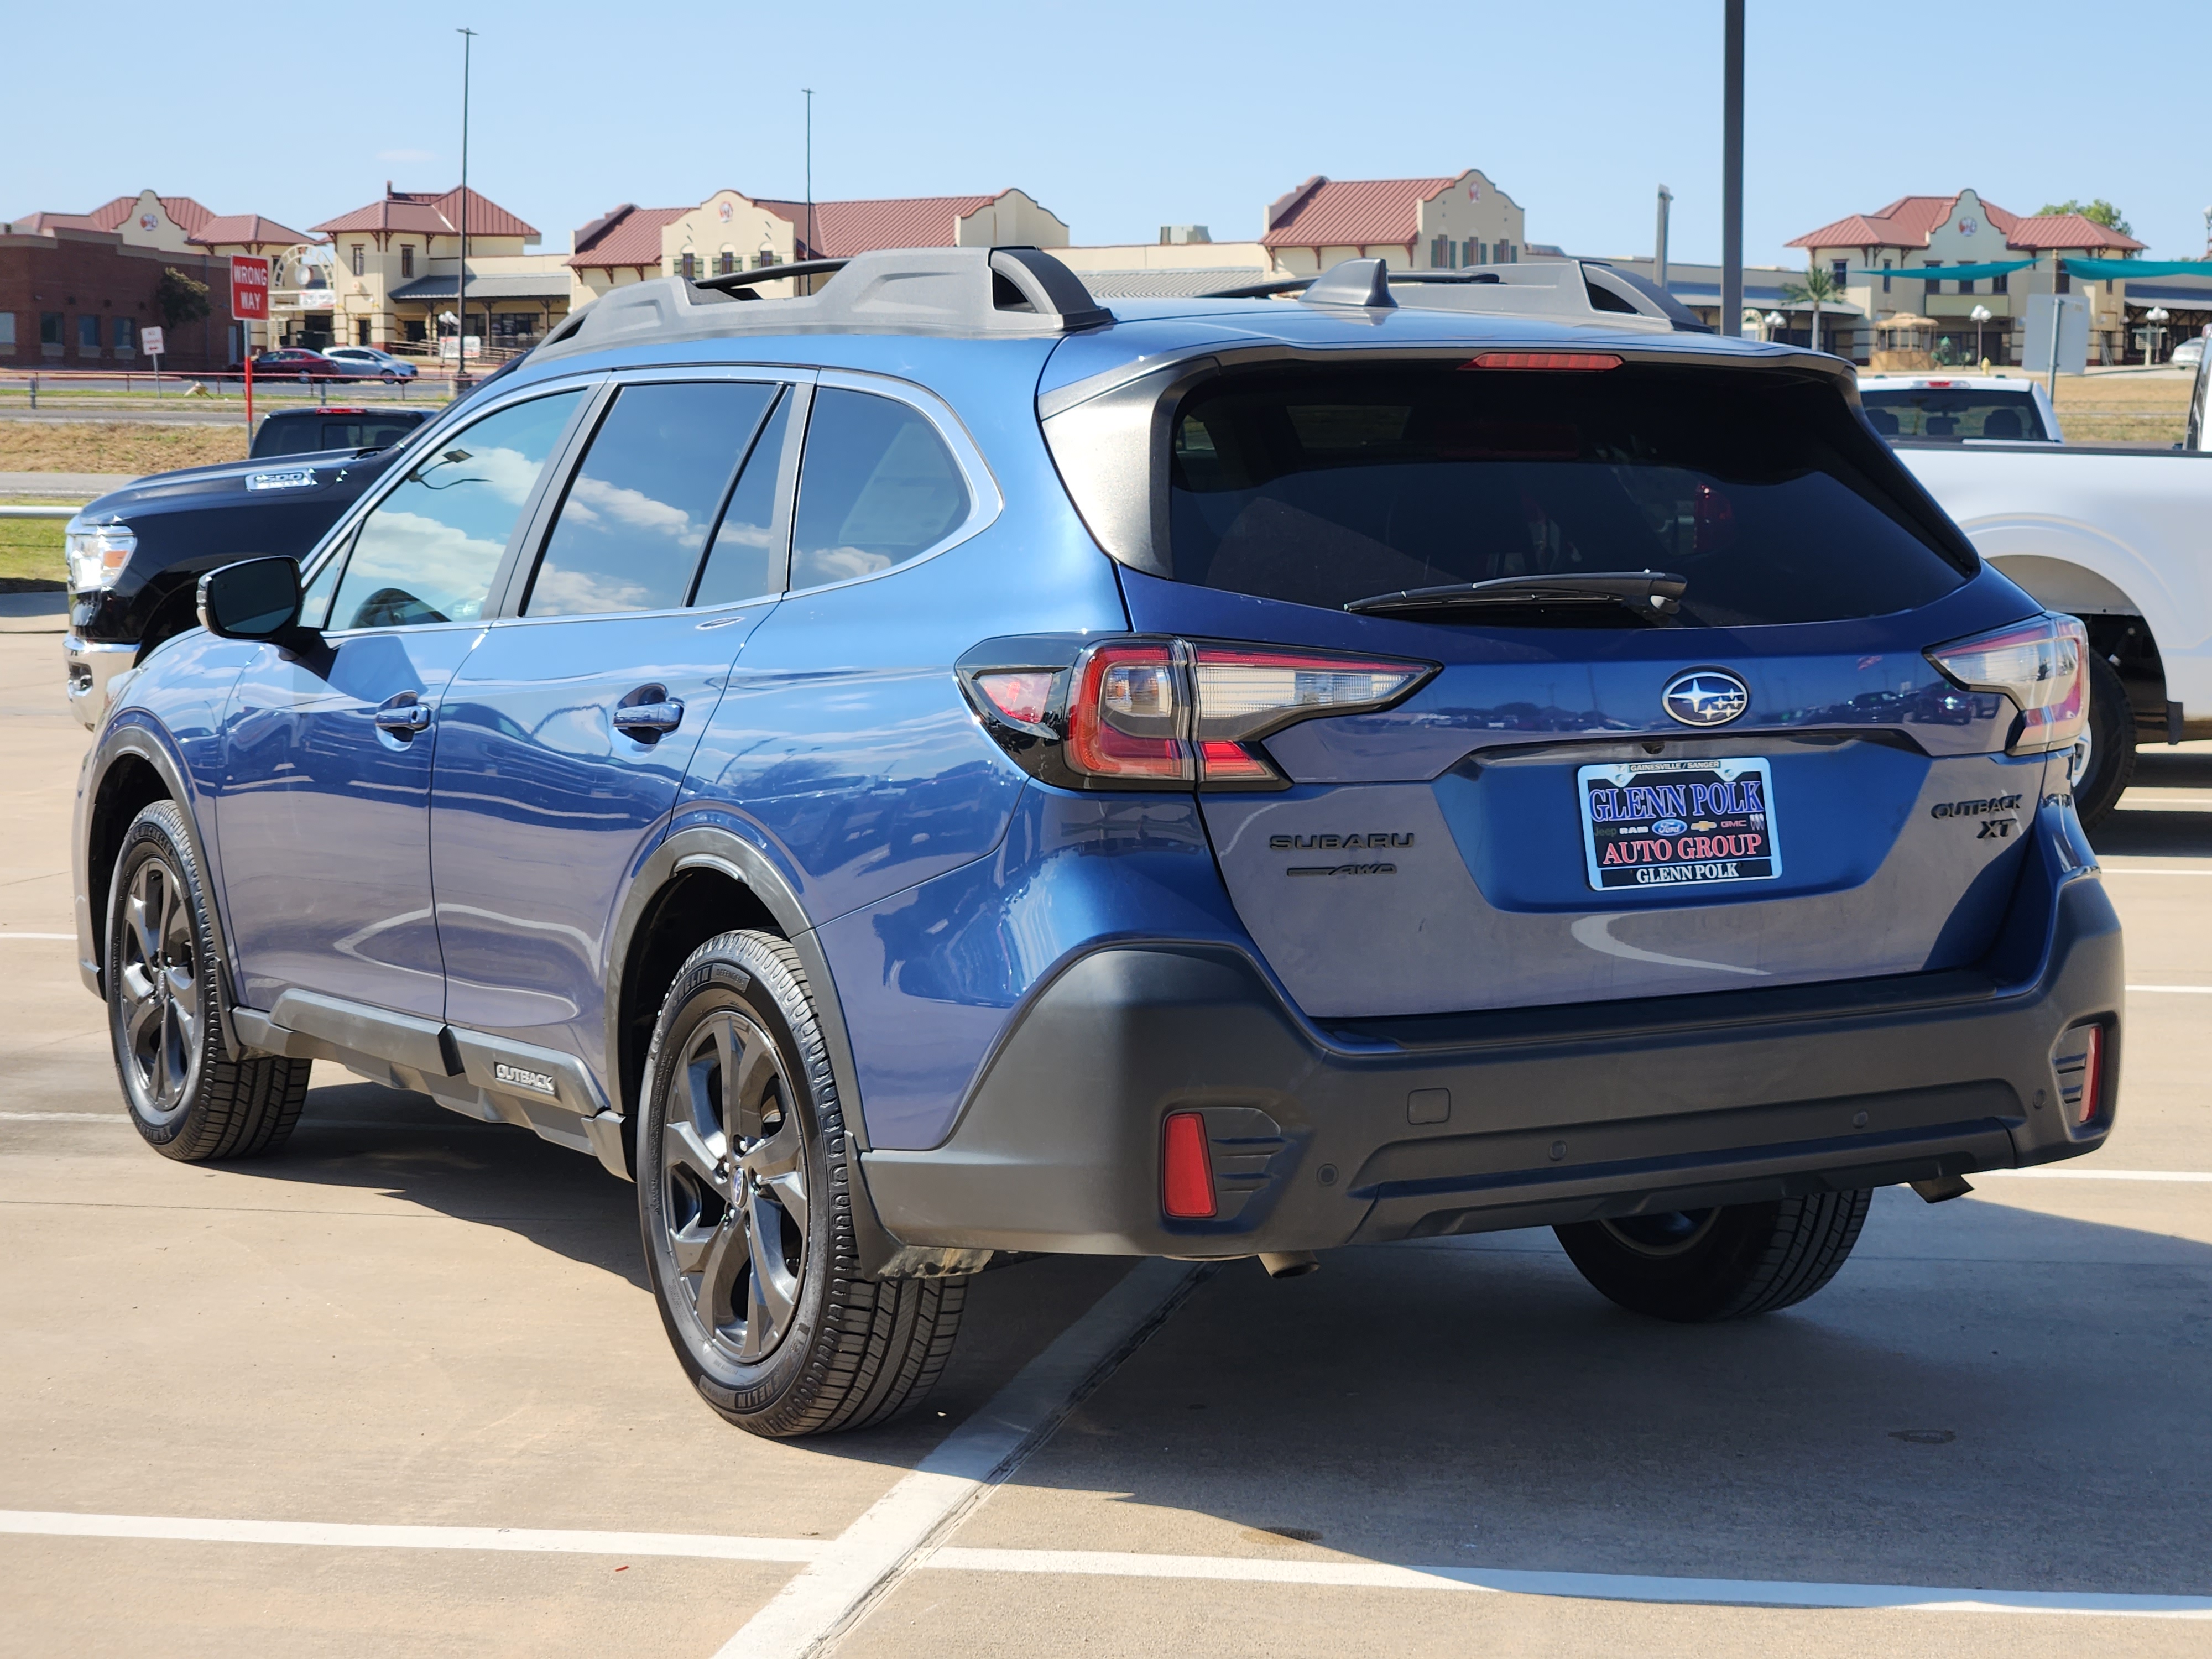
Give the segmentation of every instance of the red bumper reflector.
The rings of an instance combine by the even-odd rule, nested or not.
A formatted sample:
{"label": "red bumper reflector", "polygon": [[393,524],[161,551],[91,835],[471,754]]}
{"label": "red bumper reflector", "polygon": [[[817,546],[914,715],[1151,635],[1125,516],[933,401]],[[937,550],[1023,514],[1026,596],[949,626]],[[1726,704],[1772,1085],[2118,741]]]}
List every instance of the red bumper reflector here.
{"label": "red bumper reflector", "polygon": [[1164,1122],[1162,1170],[1162,1200],[1164,1215],[1172,1219],[1212,1218],[1218,1212],[1206,1131],[1202,1114],[1193,1111],[1170,1114]]}
{"label": "red bumper reflector", "polygon": [[1601,371],[1620,368],[1623,360],[1613,354],[1567,351],[1497,351],[1482,352],[1462,367],[1486,369],[1562,371]]}
{"label": "red bumper reflector", "polygon": [[2100,1110],[2102,1028],[2092,1025],[2087,1030],[2087,1040],[2082,1079],[2075,1120],[2076,1125],[2086,1125],[2096,1120]]}

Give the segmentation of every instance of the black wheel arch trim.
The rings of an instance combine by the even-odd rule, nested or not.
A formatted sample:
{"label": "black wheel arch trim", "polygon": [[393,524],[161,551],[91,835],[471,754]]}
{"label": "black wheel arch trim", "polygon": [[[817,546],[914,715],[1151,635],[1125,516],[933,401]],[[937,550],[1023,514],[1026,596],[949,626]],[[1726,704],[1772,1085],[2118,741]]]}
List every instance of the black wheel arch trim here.
{"label": "black wheel arch trim", "polygon": [[92,900],[101,877],[94,868],[92,854],[97,813],[103,789],[118,763],[130,757],[152,767],[184,822],[193,859],[208,889],[203,895],[219,975],[219,1006],[225,1012],[217,1021],[224,1059],[235,1063],[243,1053],[227,1012],[234,1004],[235,972],[223,911],[221,878],[198,823],[184,767],[155,730],[141,721],[115,724],[100,738],[84,785],[86,807],[74,849],[80,864],[81,973],[93,993],[106,999],[106,941],[109,933],[107,913],[114,901],[112,883],[103,890],[96,915]]}
{"label": "black wheel arch trim", "polygon": [[[676,878],[691,871],[714,871],[750,893],[765,908],[801,960],[838,1093],[847,1132],[844,1155],[862,1273],[873,1277],[890,1272],[920,1273],[945,1268],[933,1260],[943,1252],[913,1252],[884,1230],[870,1196],[860,1155],[869,1149],[856,1066],[836,981],[811,920],[789,880],[763,850],[733,832],[718,826],[692,825],[672,832],[645,859],[629,884],[610,938],[605,970],[605,1072],[617,1109],[634,1125],[641,1113],[642,1102],[630,1100],[623,1052],[623,977],[638,929],[657,896]],[[634,1141],[629,1152],[633,1177],[635,1171]]]}

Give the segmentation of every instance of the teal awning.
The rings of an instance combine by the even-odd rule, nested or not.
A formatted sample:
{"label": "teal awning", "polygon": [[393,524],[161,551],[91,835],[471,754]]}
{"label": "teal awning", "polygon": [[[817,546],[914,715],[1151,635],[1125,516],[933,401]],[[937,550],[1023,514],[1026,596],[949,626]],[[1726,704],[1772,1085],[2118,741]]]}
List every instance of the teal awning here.
{"label": "teal awning", "polygon": [[2212,260],[2179,261],[2115,260],[2068,257],[2063,262],[2070,274],[2087,281],[2111,281],[2179,276],[2212,276]]}
{"label": "teal awning", "polygon": [[2030,267],[2036,262],[2033,258],[2015,261],[1926,267],[1903,267],[1887,270],[1864,270],[1853,272],[1855,276],[1872,277],[1891,276],[1912,280],[1946,280],[1978,281],[1993,278]]}

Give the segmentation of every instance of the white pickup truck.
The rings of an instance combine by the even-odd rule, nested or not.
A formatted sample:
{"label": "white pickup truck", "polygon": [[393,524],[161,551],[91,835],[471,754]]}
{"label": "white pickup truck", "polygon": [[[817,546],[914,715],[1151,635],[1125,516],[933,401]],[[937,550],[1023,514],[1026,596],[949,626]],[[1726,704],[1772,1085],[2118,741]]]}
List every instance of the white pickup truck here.
{"label": "white pickup truck", "polygon": [[[1978,435],[2001,404],[1996,395],[1967,388],[2009,387],[2003,398],[2018,400],[2032,383],[1976,380],[1953,383],[1972,406],[1948,411],[1946,435],[1893,435],[1899,456],[1984,555],[2050,609],[2076,615],[2087,624],[2093,649],[2091,732],[2075,775],[2076,806],[2086,823],[2102,818],[2128,784],[2137,743],[2212,739],[2212,366],[2200,363],[2191,394],[2185,441],[2170,449],[2105,447]],[[1926,380],[1863,377],[1861,396],[1875,422]],[[2014,418],[2046,422],[2050,439],[2060,435],[2048,404],[2039,397]]]}

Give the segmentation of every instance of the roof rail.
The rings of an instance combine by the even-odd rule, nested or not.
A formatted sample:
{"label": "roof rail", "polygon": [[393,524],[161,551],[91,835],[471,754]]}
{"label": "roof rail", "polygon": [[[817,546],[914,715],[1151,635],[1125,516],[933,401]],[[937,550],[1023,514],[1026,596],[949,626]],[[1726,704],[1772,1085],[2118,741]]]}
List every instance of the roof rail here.
{"label": "roof rail", "polygon": [[[612,289],[556,326],[537,349],[540,357],[655,339],[746,334],[868,330],[908,333],[1010,335],[1061,334],[1114,321],[1069,268],[1034,246],[875,250],[842,260],[809,261],[702,279],[666,278]],[[763,302],[748,289],[761,283],[826,271],[835,272],[817,294]]]}
{"label": "roof rail", "polygon": [[[1390,270],[1380,258],[1346,259],[1317,276],[1286,278],[1215,291],[1200,298],[1249,299],[1297,293],[1302,303],[1449,310],[1543,317],[1576,324],[1649,331],[1713,332],[1674,296],[1648,279],[1594,260],[1545,260],[1444,270]],[[1400,287],[1419,290],[1399,298],[1392,291]]]}

